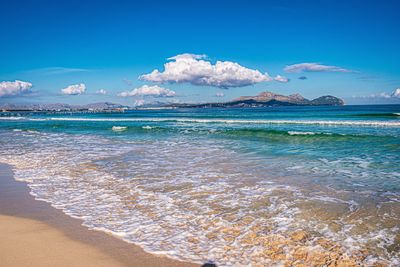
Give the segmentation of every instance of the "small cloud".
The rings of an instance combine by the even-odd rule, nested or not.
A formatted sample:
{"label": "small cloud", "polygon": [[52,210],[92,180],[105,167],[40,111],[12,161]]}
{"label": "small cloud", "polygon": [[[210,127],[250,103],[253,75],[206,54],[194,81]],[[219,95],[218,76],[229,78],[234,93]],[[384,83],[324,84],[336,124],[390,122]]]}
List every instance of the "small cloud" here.
{"label": "small cloud", "polygon": [[286,83],[289,82],[289,79],[283,76],[279,75],[278,75],[274,77],[274,80],[282,83]]}
{"label": "small cloud", "polygon": [[137,107],[143,106],[145,104],[145,100],[143,99],[138,99],[140,100],[135,100],[133,105]]}
{"label": "small cloud", "polygon": [[361,104],[399,104],[400,98],[400,88],[396,88],[393,92],[390,93],[386,92],[376,93],[365,96],[353,96],[351,100],[350,101],[354,103]]}
{"label": "small cloud", "polygon": [[302,80],[306,80],[309,79],[305,76],[301,76],[299,77],[298,78],[298,79]]}
{"label": "small cloud", "polygon": [[215,97],[223,97],[226,95],[222,92],[217,92],[215,95]]}
{"label": "small cloud", "polygon": [[49,67],[47,68],[42,68],[25,71],[23,72],[37,75],[56,75],[72,73],[81,72],[86,72],[90,71],[88,69],[76,68],[56,67]]}
{"label": "small cloud", "polygon": [[371,75],[363,75],[361,76],[355,77],[359,80],[367,82],[371,82],[375,81],[379,79],[377,76]]}
{"label": "small cloud", "polygon": [[82,94],[86,91],[86,87],[84,83],[79,83],[81,84],[77,84],[71,85],[63,89],[61,89],[62,94],[69,95],[78,95]]}
{"label": "small cloud", "polygon": [[373,94],[372,94],[368,97],[375,98],[391,98],[391,95],[385,92],[381,92],[383,93]]}
{"label": "small cloud", "polygon": [[286,66],[283,70],[289,73],[313,72],[339,72],[348,73],[355,72],[341,67],[334,66],[324,65],[317,63],[298,63],[300,64],[295,64]]}
{"label": "small cloud", "polygon": [[20,96],[25,94],[30,93],[30,89],[32,88],[32,83],[16,80],[14,82],[10,81],[6,81],[0,82],[0,97],[7,97]]}
{"label": "small cloud", "polygon": [[185,54],[180,54],[169,58],[166,60],[176,60],[174,61],[182,60],[186,60],[197,59],[195,60],[203,59],[207,59],[207,55],[204,54],[200,55],[188,53],[183,53]]}
{"label": "small cloud", "polygon": [[107,91],[103,89],[99,89],[101,90],[98,90],[97,89],[96,94],[101,95],[106,95],[107,93]]}
{"label": "small cloud", "polygon": [[133,83],[134,82],[126,78],[125,79],[124,77],[123,82],[129,86],[132,86]]}
{"label": "small cloud", "polygon": [[127,91],[119,93],[118,96],[124,97],[141,96],[164,97],[172,97],[176,95],[176,92],[168,89],[166,88],[160,87],[156,85],[154,86],[143,85],[142,87],[136,88],[131,91]]}
{"label": "small cloud", "polygon": [[359,97],[355,96],[354,98],[374,98],[389,99],[393,99],[400,98],[400,88],[397,88],[391,93],[384,92],[372,94],[367,96]]}
{"label": "small cloud", "polygon": [[395,89],[392,93],[391,96],[392,97],[400,98],[400,88]]}
{"label": "small cloud", "polygon": [[214,64],[207,60],[207,55],[198,55],[185,53],[167,59],[171,62],[164,63],[164,71],[154,70],[148,74],[141,75],[139,79],[152,82],[165,83],[189,83],[193,85],[204,86],[212,86],[226,89],[232,87],[241,87],[273,80],[267,73],[261,73],[260,71],[244,67],[235,62],[227,61],[218,61]]}

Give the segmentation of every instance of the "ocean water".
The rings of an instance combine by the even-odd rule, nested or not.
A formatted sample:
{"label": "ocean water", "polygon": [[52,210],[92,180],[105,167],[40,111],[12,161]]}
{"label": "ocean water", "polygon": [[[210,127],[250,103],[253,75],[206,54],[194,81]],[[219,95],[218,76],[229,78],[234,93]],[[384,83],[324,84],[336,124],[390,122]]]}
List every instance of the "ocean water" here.
{"label": "ocean water", "polygon": [[104,231],[141,246],[147,251],[177,259],[200,263],[212,261],[221,266],[279,266],[309,262],[328,264],[333,261],[371,266],[378,263],[389,266],[400,266],[400,106],[381,106],[305,107],[280,107],[245,109],[199,109],[139,110],[122,113],[75,114],[33,113],[1,113],[0,118],[0,161],[13,165],[16,180],[26,181],[36,199],[47,201],[70,216],[82,219],[84,225],[96,230]]}

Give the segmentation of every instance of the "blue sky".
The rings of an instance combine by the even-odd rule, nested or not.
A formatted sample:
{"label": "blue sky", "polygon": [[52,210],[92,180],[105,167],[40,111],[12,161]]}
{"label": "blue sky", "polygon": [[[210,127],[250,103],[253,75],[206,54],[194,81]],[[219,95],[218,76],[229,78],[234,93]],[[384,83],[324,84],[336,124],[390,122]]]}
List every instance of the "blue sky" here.
{"label": "blue sky", "polygon": [[[142,101],[169,101],[196,102],[228,100],[243,95],[253,95],[266,90],[284,94],[299,93],[309,98],[329,94],[344,98],[347,103],[400,103],[400,97],[391,94],[400,86],[400,1],[181,1],[35,1],[14,1],[1,2],[0,31],[0,102],[42,102],[87,103],[103,101],[132,104]],[[156,68],[160,74],[139,80],[139,76],[151,73]],[[191,54],[190,58],[167,59],[185,53]],[[178,63],[179,59],[183,65],[172,65],[168,71],[164,66],[167,62]],[[303,63],[314,63],[287,70],[287,66]],[[273,79],[278,75],[287,78],[289,82],[280,82]],[[217,61],[224,63],[217,67]],[[16,80],[26,82],[16,84]],[[235,68],[236,64],[243,68]]]}

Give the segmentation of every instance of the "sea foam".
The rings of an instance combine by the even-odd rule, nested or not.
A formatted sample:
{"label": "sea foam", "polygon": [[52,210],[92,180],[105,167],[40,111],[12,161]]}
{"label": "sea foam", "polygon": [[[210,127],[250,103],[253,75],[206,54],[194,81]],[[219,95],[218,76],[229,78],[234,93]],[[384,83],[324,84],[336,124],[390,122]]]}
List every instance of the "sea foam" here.
{"label": "sea foam", "polygon": [[[353,200],[350,192],[319,187],[309,188],[294,184],[290,185],[284,183],[285,177],[273,177],[280,167],[274,168],[281,160],[269,164],[258,158],[244,156],[226,147],[232,147],[232,142],[199,138],[193,139],[179,138],[148,142],[126,142],[103,137],[93,138],[89,135],[49,133],[13,132],[1,134],[2,146],[0,161],[14,165],[16,179],[27,182],[34,196],[51,204],[69,215],[81,219],[88,228],[110,233],[126,241],[140,245],[147,251],[158,254],[163,254],[176,259],[200,263],[211,260],[222,266],[261,264],[269,266],[284,264],[283,260],[271,260],[278,255],[268,244],[283,248],[287,256],[292,257],[299,246],[310,252],[322,249],[318,242],[324,238],[343,248],[343,255],[354,255],[367,248],[370,256],[367,261],[387,260],[395,264],[398,260],[398,255],[386,254],[384,248],[393,244],[397,229],[385,225],[386,220],[400,220],[394,212],[390,217],[376,217],[376,225],[371,218],[371,207],[359,204],[371,199]],[[327,160],[319,162],[338,168],[356,159],[343,159],[335,162]],[[307,242],[297,241],[290,236],[299,229],[306,231]],[[336,228],[331,228],[331,219],[334,215]],[[288,172],[286,180],[293,180]],[[368,231],[359,231],[367,226]],[[394,209],[396,203],[390,203]],[[357,197],[363,196],[359,191]],[[265,254],[268,250],[273,254]]]}

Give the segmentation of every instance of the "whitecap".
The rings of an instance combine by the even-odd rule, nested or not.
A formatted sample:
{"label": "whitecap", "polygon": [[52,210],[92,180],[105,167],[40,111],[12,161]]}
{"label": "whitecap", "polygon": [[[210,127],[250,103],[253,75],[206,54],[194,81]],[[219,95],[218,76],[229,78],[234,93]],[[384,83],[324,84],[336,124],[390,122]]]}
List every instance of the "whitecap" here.
{"label": "whitecap", "polygon": [[314,135],[319,133],[311,132],[304,132],[292,131],[288,131],[288,134],[291,135]]}
{"label": "whitecap", "polygon": [[62,121],[92,121],[96,122],[105,121],[128,122],[174,122],[197,123],[214,123],[237,124],[282,124],[305,125],[324,125],[331,126],[329,125],[356,126],[388,127],[400,127],[400,122],[396,121],[383,121],[365,120],[361,121],[341,120],[246,120],[224,119],[205,119],[183,118],[178,118],[174,117],[168,118],[76,118],[58,117],[54,117],[49,120]]}
{"label": "whitecap", "polygon": [[118,132],[127,130],[127,127],[121,126],[114,126],[110,129],[112,129],[112,131],[114,131]]}

